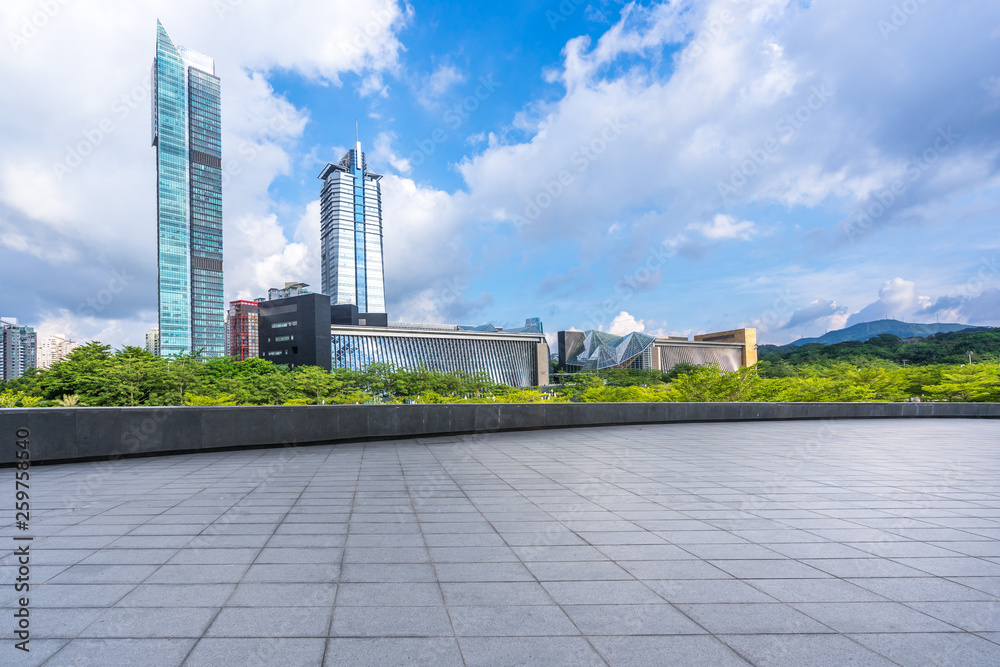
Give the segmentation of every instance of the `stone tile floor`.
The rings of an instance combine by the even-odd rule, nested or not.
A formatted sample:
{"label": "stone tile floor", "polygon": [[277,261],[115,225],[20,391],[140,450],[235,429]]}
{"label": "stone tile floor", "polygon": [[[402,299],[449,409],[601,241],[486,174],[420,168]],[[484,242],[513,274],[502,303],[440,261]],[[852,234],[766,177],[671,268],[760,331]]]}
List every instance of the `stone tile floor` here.
{"label": "stone tile floor", "polygon": [[[1000,654],[1000,423],[974,420],[916,420],[667,425],[493,434],[474,437],[214,453],[32,468],[31,653],[15,651],[12,638],[14,557],[0,558],[7,633],[0,649],[0,663],[62,665],[747,665],[999,665]],[[0,517],[9,540],[13,518],[6,502]]]}

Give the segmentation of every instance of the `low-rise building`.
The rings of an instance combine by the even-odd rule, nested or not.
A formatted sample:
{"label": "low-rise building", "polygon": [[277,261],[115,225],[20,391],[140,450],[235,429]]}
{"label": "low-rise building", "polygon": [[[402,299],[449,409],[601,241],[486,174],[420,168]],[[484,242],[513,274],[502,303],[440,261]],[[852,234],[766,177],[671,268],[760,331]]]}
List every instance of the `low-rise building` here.
{"label": "low-rise building", "polygon": [[330,370],[331,366],[330,343],[331,311],[329,295],[310,293],[304,289],[307,285],[297,283],[293,294],[273,289],[268,294],[277,297],[257,302],[259,317],[259,356],[276,364],[292,368],[304,365],[318,366]]}
{"label": "low-rise building", "polygon": [[731,371],[756,364],[756,329],[739,329],[730,331],[695,336],[693,341],[676,337],[657,337],[637,332],[622,336],[600,331],[561,331],[557,334],[560,365],[568,372],[613,369],[633,369],[666,371],[681,363],[700,365],[714,364],[723,370]]}
{"label": "low-rise building", "polygon": [[483,373],[495,382],[515,387],[546,386],[549,381],[549,349],[539,320],[531,319],[521,328],[504,330],[488,324],[476,326],[394,323],[384,326],[331,326],[332,368],[344,368],[361,371],[373,364],[386,364],[397,368],[424,369],[441,372]]}

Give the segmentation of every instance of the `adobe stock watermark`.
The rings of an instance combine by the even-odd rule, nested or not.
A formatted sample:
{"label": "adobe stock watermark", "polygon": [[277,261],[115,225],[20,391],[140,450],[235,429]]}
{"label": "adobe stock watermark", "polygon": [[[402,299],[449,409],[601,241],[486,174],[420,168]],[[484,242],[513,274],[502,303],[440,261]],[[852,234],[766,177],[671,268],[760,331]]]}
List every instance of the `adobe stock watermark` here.
{"label": "adobe stock watermark", "polygon": [[537,193],[525,199],[525,205],[521,214],[514,214],[511,221],[519,232],[525,226],[534,222],[572,185],[576,182],[577,175],[583,173],[607,151],[610,145],[617,141],[629,125],[623,124],[619,117],[608,121],[598,135],[578,148],[570,157],[567,165],[550,180],[543,180]]}
{"label": "adobe stock watermark", "polygon": [[625,272],[615,284],[613,295],[603,300],[597,306],[586,310],[587,325],[586,330],[599,330],[610,322],[618,315],[629,300],[661,271],[674,253],[667,239],[658,245],[650,246],[645,259],[630,270]]}
{"label": "adobe stock watermark", "polygon": [[[492,74],[478,78],[478,84],[472,93],[445,111],[442,117],[443,122],[453,131],[457,131],[493,94],[502,84],[494,79]],[[431,156],[436,152],[438,146],[446,142],[449,138],[448,132],[442,125],[433,130],[427,138],[415,141],[416,149],[407,156],[410,166],[420,166]]]}
{"label": "adobe stock watermark", "polygon": [[580,6],[588,4],[589,0],[561,0],[557,5],[555,10],[549,9],[545,11],[545,17],[549,25],[551,30],[555,30],[560,24],[566,22],[578,10]]}
{"label": "adobe stock watermark", "polygon": [[[397,18],[397,14],[385,9],[379,9],[371,13],[371,20],[367,21],[356,33],[354,39],[341,41],[340,46],[343,55],[350,57],[362,56],[367,50],[385,31],[389,30]],[[223,0],[227,2],[240,2],[243,0]]]}
{"label": "adobe stock watermark", "polygon": [[443,286],[434,293],[434,308],[436,313],[442,313],[459,302],[470,285],[464,277],[457,277],[453,279],[447,280]]}
{"label": "adobe stock watermark", "polygon": [[710,47],[722,37],[728,29],[736,20],[735,14],[727,8],[718,13],[718,15],[705,21],[700,32],[688,45],[684,50],[680,59],[680,63],[687,65],[692,63],[704,55]]}
{"label": "adobe stock watermark", "polygon": [[220,20],[224,19],[226,15],[234,11],[243,4],[243,0],[213,0],[212,6]]}
{"label": "adobe stock watermark", "polygon": [[73,144],[66,144],[64,160],[52,163],[52,172],[60,180],[77,168],[104,143],[107,137],[116,131],[118,125],[126,120],[139,105],[147,102],[150,98],[152,87],[151,75],[147,74],[140,82],[119,96],[111,106],[111,115],[107,116],[81,132],[83,139]]}
{"label": "adobe stock watermark", "polygon": [[957,291],[958,297],[975,298],[981,296],[987,284],[993,282],[1000,274],[1000,266],[998,263],[997,256],[995,254],[990,258],[982,256],[979,268],[975,277],[960,287]]}
{"label": "adobe stock watermark", "polygon": [[905,0],[902,2],[892,5],[892,11],[887,18],[880,18],[877,22],[877,26],[884,40],[888,42],[893,34],[899,31],[908,24],[912,17],[916,15],[930,0]]}
{"label": "adobe stock watermark", "polygon": [[102,312],[115,300],[116,296],[122,293],[136,277],[127,273],[126,268],[119,270],[113,270],[110,278],[105,287],[100,290],[94,295],[81,302],[77,308],[77,314],[83,317],[93,317]]}
{"label": "adobe stock watermark", "polygon": [[847,224],[843,225],[843,230],[848,240],[852,243],[869,231],[878,220],[882,218],[894,207],[901,197],[931,169],[944,155],[950,151],[961,137],[949,126],[938,130],[938,135],[929,147],[913,157],[905,164],[905,174],[869,197],[869,202],[861,211],[857,212]]}
{"label": "adobe stock watermark", "polygon": [[774,299],[769,307],[762,311],[759,318],[753,321],[755,327],[764,329],[766,331],[770,329],[771,325],[781,323],[784,318],[793,314],[797,305],[797,298],[796,300],[788,289],[783,290],[776,290]]}
{"label": "adobe stock watermark", "polygon": [[717,181],[717,189],[724,202],[746,185],[783,147],[782,138],[786,140],[793,136],[805,126],[817,112],[821,110],[835,93],[824,85],[810,87],[811,93],[802,105],[793,111],[782,116],[773,126],[779,137],[769,136],[761,146],[748,150],[746,159],[733,169],[728,182]]}
{"label": "adobe stock watermark", "polygon": [[30,40],[34,39],[71,0],[37,0],[36,5],[37,9],[22,18],[17,26],[16,32],[8,32],[8,41],[16,53],[26,46]]}
{"label": "adobe stock watermark", "polygon": [[226,187],[231,181],[233,177],[241,175],[245,166],[253,161],[266,148],[267,144],[275,142],[282,135],[282,131],[292,123],[285,114],[279,113],[268,120],[266,126],[259,130],[255,135],[241,141],[236,150],[239,158],[225,161],[222,167],[222,186]]}

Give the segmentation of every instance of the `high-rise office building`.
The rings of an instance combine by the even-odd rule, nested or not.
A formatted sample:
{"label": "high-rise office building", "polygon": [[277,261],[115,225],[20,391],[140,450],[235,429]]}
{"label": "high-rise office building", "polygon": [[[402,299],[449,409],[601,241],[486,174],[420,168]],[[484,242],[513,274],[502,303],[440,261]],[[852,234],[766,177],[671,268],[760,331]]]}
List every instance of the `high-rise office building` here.
{"label": "high-rise office building", "polygon": [[18,325],[16,318],[0,318],[0,379],[7,382],[22,376],[25,371],[36,366],[37,355],[36,344],[36,334],[32,327]]}
{"label": "high-rise office building", "polygon": [[164,356],[201,351],[205,357],[222,356],[225,345],[222,251],[222,199],[220,79],[216,77],[213,58],[174,45],[158,20],[156,54],[152,69],[152,144],[157,150],[157,195],[159,314],[160,353]]}
{"label": "high-rise office building", "polygon": [[37,367],[43,369],[49,368],[55,363],[61,360],[78,346],[77,343],[63,336],[57,335],[53,335],[42,339],[38,344],[37,351]]}
{"label": "high-rise office building", "polygon": [[369,169],[360,142],[356,141],[355,146],[337,164],[329,163],[318,177],[323,180],[321,192],[321,253],[322,293],[330,295],[331,305],[354,304],[361,313],[386,313],[383,266],[381,194],[379,182],[382,176]]}
{"label": "high-rise office building", "polygon": [[259,351],[259,310],[257,301],[239,300],[230,302],[227,324],[228,355],[242,361],[248,359],[258,357]]}
{"label": "high-rise office building", "polygon": [[160,336],[158,328],[152,328],[145,333],[145,350],[156,356],[160,356]]}

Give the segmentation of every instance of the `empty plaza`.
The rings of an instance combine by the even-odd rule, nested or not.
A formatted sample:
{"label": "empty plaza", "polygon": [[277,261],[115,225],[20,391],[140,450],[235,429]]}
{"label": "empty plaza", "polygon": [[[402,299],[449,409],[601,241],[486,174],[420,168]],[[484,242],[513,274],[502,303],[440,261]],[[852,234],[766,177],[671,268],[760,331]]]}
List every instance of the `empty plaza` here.
{"label": "empty plaza", "polygon": [[[997,665],[1000,661],[1000,426],[995,420],[906,419],[650,425],[571,429],[193,454],[32,467],[30,594],[3,590],[8,626],[21,594],[30,598],[31,653],[16,651],[10,638],[0,652],[2,664],[91,665],[714,665]],[[9,553],[0,562],[9,583],[17,578],[17,557]],[[10,503],[2,514],[8,535],[16,532]]]}

